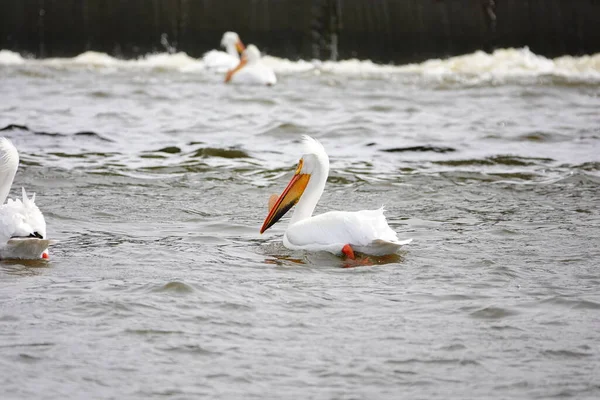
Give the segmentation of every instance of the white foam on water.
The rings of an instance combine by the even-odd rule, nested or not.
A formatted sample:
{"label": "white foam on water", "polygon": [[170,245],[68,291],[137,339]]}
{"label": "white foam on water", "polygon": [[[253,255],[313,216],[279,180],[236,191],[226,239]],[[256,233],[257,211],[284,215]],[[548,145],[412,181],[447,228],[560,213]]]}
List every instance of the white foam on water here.
{"label": "white foam on water", "polygon": [[[470,54],[452,57],[445,59],[431,59],[424,62],[397,66],[391,65],[377,64],[369,60],[363,60],[353,59],[334,62],[330,61],[295,62],[300,67],[311,66],[317,72],[356,77],[420,76],[426,79],[439,81],[444,80],[463,82],[467,80],[474,83],[486,81],[503,82],[510,82],[523,78],[531,78],[549,76],[553,76],[580,81],[588,81],[600,83],[600,53],[578,57],[570,56],[564,56],[554,59],[550,59],[535,54],[527,48],[515,49],[500,49],[490,53],[479,51]],[[287,65],[294,62],[271,57],[270,64],[277,72],[287,72],[294,70]]]}
{"label": "white foam on water", "polygon": [[187,55],[185,52],[178,52],[172,54],[164,53],[149,54],[136,60],[126,61],[122,61],[126,67],[136,67],[152,69],[173,70],[177,70],[183,72],[191,72],[204,70],[204,64],[200,59],[196,59]]}
{"label": "white foam on water", "polygon": [[590,56],[577,57],[565,56],[554,59],[550,59],[535,54],[527,48],[512,49],[499,49],[490,54],[480,51],[465,55],[452,57],[447,59],[433,59],[417,64],[411,64],[399,67],[400,71],[420,74],[424,76],[439,77],[463,77],[476,76],[487,79],[508,80],[515,78],[546,76],[550,75],[561,77],[600,80],[600,53]]}
{"label": "white foam on water", "polygon": [[14,65],[23,64],[25,63],[25,59],[18,53],[7,50],[0,50],[0,65]]}
{"label": "white foam on water", "polygon": [[281,74],[287,74],[302,73],[315,70],[317,66],[318,61],[306,61],[304,60],[292,61],[288,59],[280,58],[268,55],[264,55],[262,58],[262,62],[266,65],[272,68],[276,73]]}
{"label": "white foam on water", "polygon": [[105,53],[96,52],[92,51],[87,51],[71,59],[64,59],[56,58],[51,60],[58,63],[67,63],[71,60],[73,64],[86,65],[99,67],[108,66],[115,66],[120,62],[117,59]]}
{"label": "white foam on water", "polygon": [[378,64],[371,62],[373,61],[367,60],[350,59],[335,62],[333,61],[326,61],[321,64],[319,68],[321,72],[343,75],[368,77],[381,76],[400,73],[401,71],[399,66]]}
{"label": "white foam on water", "polygon": [[35,59],[27,60],[27,64],[32,65],[46,66],[59,69],[78,68],[82,67],[91,69],[96,68],[117,68],[119,64],[119,60],[105,53],[91,51],[87,51],[73,58],[57,58]]}
{"label": "white foam on water", "polygon": [[80,67],[130,69],[145,69],[176,70],[181,71],[200,70],[204,69],[202,62],[189,56],[185,52],[172,53],[159,53],[149,54],[139,58],[126,60],[113,57],[107,54],[93,51],[87,51],[73,58],[55,58],[43,59],[32,61],[43,65],[66,68],[71,67]]}
{"label": "white foam on water", "polygon": [[[318,74],[328,74],[351,77],[362,77],[386,79],[395,76],[419,77],[426,80],[476,83],[483,82],[504,83],[526,78],[547,77],[557,77],[579,82],[600,83],[600,53],[578,57],[564,56],[552,59],[537,55],[527,48],[513,49],[498,49],[492,53],[479,51],[469,54],[442,59],[432,59],[419,63],[400,65],[389,65],[377,64],[369,60],[354,59],[338,61],[300,60],[296,61],[267,55],[263,57],[263,62],[274,69],[277,74],[288,75],[311,73]],[[0,50],[0,65],[8,66],[17,65],[39,65],[60,68],[74,68],[79,67],[117,69],[146,69],[198,73],[217,74],[214,70],[207,69],[202,60],[191,57],[184,52],[151,54],[135,59],[125,60],[116,58],[104,53],[88,51],[72,58],[29,59],[9,50]]]}

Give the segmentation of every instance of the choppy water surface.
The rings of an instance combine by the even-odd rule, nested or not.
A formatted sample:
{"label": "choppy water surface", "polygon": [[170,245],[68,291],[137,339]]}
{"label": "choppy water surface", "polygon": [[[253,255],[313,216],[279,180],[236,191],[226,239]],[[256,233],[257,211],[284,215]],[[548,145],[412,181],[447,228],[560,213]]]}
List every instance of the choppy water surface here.
{"label": "choppy water surface", "polygon": [[[443,398],[597,398],[600,394],[600,249],[600,60],[596,57],[546,60],[522,49],[400,67],[354,62],[317,64],[273,59],[281,83],[271,88],[226,86],[221,76],[203,70],[200,62],[179,53],[126,62],[91,53],[69,60],[28,60],[9,52],[0,53],[0,125],[21,151],[21,166],[11,193],[16,196],[21,185],[36,192],[52,238],[57,239],[48,262],[0,262],[0,392],[2,399],[157,398],[335,398],[342,399]],[[319,138],[331,156],[332,173],[317,212],[339,209],[354,210],[386,206],[389,223],[402,237],[415,239],[402,254],[381,265],[348,269],[333,255],[290,252],[280,242],[288,219],[259,236],[269,194],[282,191],[299,157],[297,142],[302,133]]]}

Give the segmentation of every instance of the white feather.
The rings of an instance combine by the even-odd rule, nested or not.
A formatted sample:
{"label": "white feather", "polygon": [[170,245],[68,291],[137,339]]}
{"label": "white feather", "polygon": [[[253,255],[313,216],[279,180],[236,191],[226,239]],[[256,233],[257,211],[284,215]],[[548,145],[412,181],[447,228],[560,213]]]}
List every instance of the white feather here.
{"label": "white feather", "polygon": [[[9,200],[4,204],[0,204],[0,259],[15,258],[40,259],[50,243],[46,238],[46,224],[43,215],[35,203],[35,194],[29,199],[23,187],[22,192],[22,199]],[[18,151],[7,138],[0,138],[0,189],[9,191],[13,181],[18,165]],[[37,234],[43,239],[28,236]]]}
{"label": "white feather", "polygon": [[378,256],[395,253],[400,249],[402,245],[410,243],[412,239],[400,241],[396,233],[388,225],[382,208],[375,210],[363,210],[355,212],[332,211],[302,220],[288,227],[284,236],[284,245],[288,248],[296,250],[319,251],[323,250],[336,254],[340,254],[344,246],[349,243],[355,251],[367,254]]}

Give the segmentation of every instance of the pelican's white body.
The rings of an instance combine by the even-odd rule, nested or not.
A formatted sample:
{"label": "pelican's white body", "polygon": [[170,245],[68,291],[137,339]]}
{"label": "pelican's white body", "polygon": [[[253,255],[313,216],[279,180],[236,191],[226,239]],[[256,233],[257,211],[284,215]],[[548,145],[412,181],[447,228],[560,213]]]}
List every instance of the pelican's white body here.
{"label": "pelican's white body", "polygon": [[277,83],[277,79],[273,69],[265,65],[261,60],[260,52],[257,47],[251,44],[244,50],[244,56],[247,60],[247,63],[240,69],[233,74],[231,78],[231,82],[237,84],[266,85],[274,85]]}
{"label": "pelican's white body", "polygon": [[[9,192],[17,170],[19,162],[18,152],[12,143],[8,139],[1,137],[0,142],[0,259],[39,259],[47,249],[50,241],[46,239],[46,225],[43,215],[35,203],[35,194],[29,199],[22,188],[22,199],[9,200],[4,204]],[[44,239],[28,237],[36,233]]]}
{"label": "pelican's white body", "polygon": [[341,254],[344,246],[349,243],[354,251],[377,256],[396,253],[402,245],[410,243],[412,239],[399,241],[396,233],[388,225],[382,208],[375,210],[364,210],[353,212],[334,211],[322,214],[302,220],[290,225],[285,233],[283,241],[285,247],[295,250],[320,251],[326,251],[336,254]]}
{"label": "pelican's white body", "polygon": [[222,73],[234,68],[238,65],[240,58],[236,47],[236,43],[240,42],[238,34],[234,32],[225,32],[221,41],[221,46],[225,48],[225,52],[217,50],[212,50],[205,53],[202,59],[206,68]]}
{"label": "pelican's white body", "polygon": [[412,239],[402,241],[398,239],[396,232],[389,227],[383,212],[383,208],[372,210],[364,210],[353,212],[334,211],[314,216],[312,214],[323,192],[329,172],[329,159],[322,145],[311,137],[303,135],[303,144],[305,148],[301,173],[311,175],[308,185],[297,204],[283,240],[284,246],[292,250],[327,251],[338,255],[342,253],[342,248],[348,244],[356,251],[366,254],[378,256],[396,253],[402,245],[410,243]]}

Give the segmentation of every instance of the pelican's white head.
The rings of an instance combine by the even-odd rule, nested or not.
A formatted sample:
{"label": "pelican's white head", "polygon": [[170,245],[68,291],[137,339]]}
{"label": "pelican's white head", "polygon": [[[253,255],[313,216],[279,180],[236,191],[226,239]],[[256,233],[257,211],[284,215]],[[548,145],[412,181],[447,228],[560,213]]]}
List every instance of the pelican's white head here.
{"label": "pelican's white head", "polygon": [[0,205],[4,203],[10,191],[19,163],[19,156],[17,150],[10,140],[4,137],[0,137]]}
{"label": "pelican's white head", "polygon": [[326,168],[328,172],[329,166],[329,158],[322,144],[315,139],[307,135],[302,135],[302,141],[303,155],[299,162],[300,174],[306,174],[310,175],[314,173],[315,169],[319,168],[320,169]]}
{"label": "pelican's white head", "polygon": [[241,53],[245,50],[244,46],[239,37],[237,33],[233,32],[224,32],[221,42],[221,46],[227,49],[228,53],[231,49],[234,52]]}
{"label": "pelican's white head", "polygon": [[260,231],[262,233],[275,223],[293,207],[296,203],[300,203],[297,208],[292,219],[291,223],[310,217],[323,192],[329,170],[329,158],[324,148],[320,142],[307,135],[303,135],[302,139],[303,155],[299,161],[294,175],[286,188],[279,197],[266,218]]}

